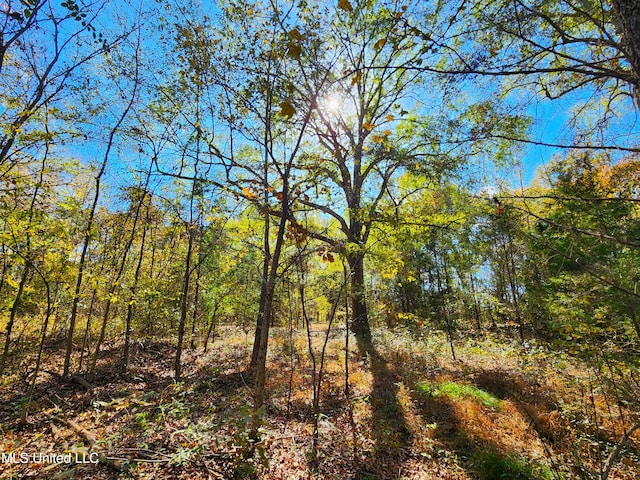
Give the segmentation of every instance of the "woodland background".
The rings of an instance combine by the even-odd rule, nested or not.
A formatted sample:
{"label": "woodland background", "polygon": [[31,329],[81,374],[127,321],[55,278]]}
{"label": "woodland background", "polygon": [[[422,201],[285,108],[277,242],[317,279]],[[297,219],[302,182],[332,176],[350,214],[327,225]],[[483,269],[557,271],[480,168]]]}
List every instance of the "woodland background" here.
{"label": "woodland background", "polygon": [[640,381],[640,172],[637,116],[640,100],[640,9],[634,0],[280,1],[177,2],[5,0],[0,6],[0,412],[3,454],[26,452],[99,452],[100,465],[0,464],[5,478],[555,478],[635,479],[639,473]]}

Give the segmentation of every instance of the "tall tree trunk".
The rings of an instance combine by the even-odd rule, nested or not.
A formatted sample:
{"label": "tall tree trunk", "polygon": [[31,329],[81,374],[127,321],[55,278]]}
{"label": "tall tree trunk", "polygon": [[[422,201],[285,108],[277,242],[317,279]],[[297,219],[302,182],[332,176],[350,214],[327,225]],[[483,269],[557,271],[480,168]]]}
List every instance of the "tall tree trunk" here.
{"label": "tall tree trunk", "polygon": [[[149,205],[147,205],[145,212],[145,216],[136,268],[134,274],[133,285],[131,286],[129,298],[127,304],[127,314],[125,322],[125,335],[122,360],[122,371],[126,372],[128,368],[131,330],[134,306],[136,300],[137,288],[144,256],[144,252],[148,227],[150,219],[149,214]],[[147,191],[153,167],[153,163],[151,163],[148,170],[144,186],[137,192],[139,196],[135,211],[135,218],[128,246],[127,251],[133,243],[135,236],[135,231],[140,215],[140,211],[144,206],[147,195]]]}
{"label": "tall tree trunk", "polygon": [[[98,292],[97,287],[94,287],[92,293],[86,320],[85,325],[85,329],[83,337],[83,341],[81,346],[79,362],[79,370],[82,371],[83,366],[83,362],[85,358],[85,348],[86,350],[86,358],[90,363],[91,351],[90,337],[91,331],[91,325],[93,318]],[[100,268],[97,274],[96,278],[102,278],[107,264],[106,256],[103,256],[103,259],[100,263]],[[99,239],[98,243],[104,242],[108,241],[106,235],[103,239]]]}
{"label": "tall tree trunk", "polygon": [[521,343],[524,343],[524,322],[520,308],[519,297],[516,284],[516,277],[517,271],[513,252],[514,248],[513,241],[513,237],[508,233],[508,242],[504,247],[508,282],[513,306],[519,330],[519,335]]}
{"label": "tall tree trunk", "polygon": [[[278,268],[285,237],[289,203],[288,179],[290,166],[284,172],[281,201],[281,205],[283,213],[280,218],[274,247],[273,255],[264,255],[269,258],[267,279],[263,279],[263,291],[261,295],[261,310],[258,317],[259,333],[255,364],[251,370],[255,377],[254,390],[254,403],[252,415],[252,436],[256,439],[260,422],[260,417],[259,413],[264,403],[265,397],[266,371],[266,362],[268,346],[269,331],[271,322],[275,289],[278,277]],[[265,246],[268,247],[269,243],[268,235],[269,231],[268,225],[269,219],[267,212],[265,219]]]}
{"label": "tall tree trunk", "polygon": [[372,340],[367,308],[364,275],[364,255],[359,254],[347,255],[347,261],[349,265],[351,277],[351,309],[352,313],[351,330],[355,334],[358,345],[363,353],[367,352]]}
{"label": "tall tree trunk", "polygon": [[176,382],[180,380],[182,371],[181,359],[183,347],[185,328],[188,312],[188,295],[190,282],[191,266],[193,251],[194,224],[190,222],[187,227],[188,231],[188,240],[187,255],[185,261],[185,271],[182,284],[182,288],[180,298],[180,319],[178,327],[178,335],[174,365],[174,378]]}
{"label": "tall tree trunk", "polygon": [[[155,332],[155,324],[152,318],[152,308],[153,298],[150,294],[147,299],[147,312],[146,321],[144,324],[143,330],[147,337],[153,337]],[[151,252],[149,269],[148,278],[152,283],[154,279],[155,266],[156,260],[156,245],[152,234],[151,245]],[[153,235],[153,229],[152,232]]]}
{"label": "tall tree trunk", "polygon": [[3,289],[5,284],[6,273],[8,270],[8,256],[7,251],[5,245],[0,245],[0,251],[2,256],[3,262],[2,269],[0,273],[0,297],[1,299]]}
{"label": "tall tree trunk", "polygon": [[620,36],[625,56],[631,66],[633,79],[631,81],[634,87],[634,92],[637,105],[640,109],[640,5],[637,0],[611,0],[613,19],[616,29]]}
{"label": "tall tree trunk", "polygon": [[140,243],[140,247],[136,269],[134,275],[133,284],[131,288],[127,309],[127,314],[125,324],[125,337],[123,349],[122,366],[123,372],[127,372],[129,361],[130,340],[134,306],[136,298],[137,290],[144,254],[145,243],[149,218],[147,208],[147,216]]}
{"label": "tall tree trunk", "polygon": [[79,364],[78,368],[82,372],[83,363],[85,356],[85,349],[90,352],[90,338],[91,322],[93,317],[95,302],[97,295],[97,290],[98,289],[94,288],[92,293],[86,320],[85,329],[83,340],[80,353]]}
{"label": "tall tree trunk", "polygon": [[[39,274],[47,286],[48,300],[50,300],[47,280],[42,273],[31,261],[31,226],[34,221],[34,213],[41,186],[44,185],[46,164],[50,146],[48,142],[45,145],[45,151],[42,157],[38,180],[31,196],[27,226],[25,230],[26,240],[24,250],[26,255],[16,252],[24,261],[25,263],[22,275],[14,301],[10,310],[10,317],[6,327],[6,337],[2,357],[0,360],[0,376],[3,374],[8,357],[12,330],[15,323],[18,308],[19,308],[26,283],[33,268]],[[4,280],[4,269],[3,271],[3,282]],[[44,130],[48,131],[47,126]]]}
{"label": "tall tree trunk", "polygon": [[[193,302],[192,320],[190,340],[190,348],[193,349],[195,348],[195,335],[198,312],[198,307],[200,291],[201,264],[202,263],[199,258],[197,262],[194,297]],[[199,252],[201,251],[199,248]]]}
{"label": "tall tree trunk", "polygon": [[27,258],[23,257],[27,266],[30,266],[40,277],[45,287],[47,307],[46,308],[36,360],[36,364],[32,375],[32,379],[26,397],[26,401],[22,407],[20,422],[21,426],[27,423],[28,410],[31,404],[35,387],[40,370],[44,345],[46,339],[46,335],[51,317],[54,311],[54,304],[52,300],[51,289],[50,284],[43,272]]}
{"label": "tall tree trunk", "polygon": [[29,275],[30,268],[28,264],[25,264],[16,294],[15,298],[11,307],[9,320],[6,327],[5,337],[5,341],[2,356],[0,360],[0,376],[3,374],[9,354],[11,339],[11,334],[14,326],[18,308],[19,308],[24,290],[25,285]]}
{"label": "tall tree trunk", "polygon": [[100,196],[101,181],[106,169],[107,165],[116,135],[132,107],[136,97],[138,84],[135,82],[132,94],[124,110],[111,130],[109,136],[104,156],[99,170],[95,178],[95,191],[88,217],[80,256],[73,297],[66,344],[66,349],[63,370],[63,376],[67,377],[70,372],[71,357],[73,350],[73,340],[77,318],[78,309],[81,293],[86,265],[86,257],[91,239],[94,220]]}
{"label": "tall tree trunk", "polygon": [[121,278],[125,268],[129,253],[133,244],[139,219],[141,206],[143,200],[141,199],[138,203],[134,212],[133,223],[131,227],[131,233],[126,241],[120,262],[115,275],[111,283],[111,286],[108,292],[100,333],[91,362],[91,372],[95,371],[96,364],[99,353],[106,334],[106,328],[113,299],[120,283]]}
{"label": "tall tree trunk", "polygon": [[[264,222],[265,222],[263,235],[264,249],[264,254],[261,281],[261,288],[259,300],[259,306],[254,335],[254,339],[249,369],[253,373],[257,367],[260,347],[260,339],[262,335],[262,331],[266,316],[270,314],[270,309],[267,308],[268,286],[268,281],[271,262],[270,244],[269,239],[270,230],[269,215],[265,212]],[[270,318],[265,322],[270,324]]]}

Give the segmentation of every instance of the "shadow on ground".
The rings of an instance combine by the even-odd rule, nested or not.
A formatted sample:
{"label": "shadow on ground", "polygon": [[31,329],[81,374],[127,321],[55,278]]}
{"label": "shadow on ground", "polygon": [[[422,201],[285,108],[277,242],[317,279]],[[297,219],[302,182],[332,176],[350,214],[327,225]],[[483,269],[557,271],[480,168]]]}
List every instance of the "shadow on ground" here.
{"label": "shadow on ground", "polygon": [[[560,446],[557,442],[568,437],[565,431],[566,426],[555,422],[556,401],[550,392],[541,392],[535,381],[510,371],[499,369],[479,369],[472,374],[451,382],[461,385],[470,385],[479,392],[484,392],[501,401],[509,400],[516,410],[503,411],[501,407],[482,406],[479,400],[454,398],[449,396],[430,392],[422,388],[413,388],[413,397],[426,424],[436,425],[433,435],[435,440],[445,447],[458,461],[471,477],[486,480],[506,478],[517,480],[540,480],[561,478],[560,467],[550,453],[553,446]],[[518,450],[514,441],[511,445],[507,433],[512,415],[516,415],[527,423],[524,433],[530,436],[531,440],[540,439],[547,458],[531,459],[528,451]]]}
{"label": "shadow on ground", "polygon": [[399,397],[400,376],[375,346],[371,340],[360,345],[362,351],[366,352],[373,378],[372,388],[369,398],[372,410],[371,429],[375,445],[373,451],[359,464],[354,478],[379,478],[389,479],[396,478],[397,474],[407,457],[407,449],[411,443],[412,433],[407,423]]}

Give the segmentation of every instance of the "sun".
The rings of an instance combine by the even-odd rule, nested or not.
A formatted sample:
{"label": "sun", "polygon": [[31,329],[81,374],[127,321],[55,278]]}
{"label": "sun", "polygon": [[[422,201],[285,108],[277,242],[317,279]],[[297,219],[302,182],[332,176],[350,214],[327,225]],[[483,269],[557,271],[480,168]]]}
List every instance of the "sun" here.
{"label": "sun", "polygon": [[321,109],[328,113],[333,114],[337,114],[341,112],[343,108],[343,100],[339,94],[335,93],[331,93],[321,99],[319,103]]}

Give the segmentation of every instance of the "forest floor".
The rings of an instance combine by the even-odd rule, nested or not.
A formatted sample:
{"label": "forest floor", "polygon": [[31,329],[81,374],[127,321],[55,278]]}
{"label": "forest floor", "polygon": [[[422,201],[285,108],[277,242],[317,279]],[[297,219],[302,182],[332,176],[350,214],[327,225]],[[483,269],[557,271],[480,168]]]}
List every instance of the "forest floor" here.
{"label": "forest floor", "polygon": [[[623,480],[640,478],[640,434],[634,433],[625,448],[616,448],[629,426],[630,412],[612,402],[589,369],[565,354],[548,351],[531,340],[524,348],[516,341],[486,337],[455,340],[455,360],[446,339],[441,333],[376,330],[374,338],[375,351],[363,357],[350,338],[348,361],[349,392],[345,392],[345,329],[334,330],[328,338],[320,398],[317,449],[313,451],[313,368],[305,332],[274,328],[270,351],[267,383],[268,401],[263,414],[260,443],[253,445],[249,436],[252,390],[244,370],[250,353],[249,337],[236,327],[223,327],[206,355],[201,348],[185,350],[183,382],[172,381],[174,348],[170,342],[137,343],[128,375],[118,374],[119,348],[103,351],[98,373],[65,381],[51,372],[61,372],[61,361],[54,346],[37,384],[31,405],[25,404],[26,374],[19,369],[0,386],[1,478],[86,478],[213,479],[236,478],[303,479],[542,479],[601,478],[611,451],[618,454],[607,478]],[[315,325],[311,337],[318,368],[326,326]],[[37,454],[68,455],[58,463]],[[27,424],[18,421],[28,405]]]}

